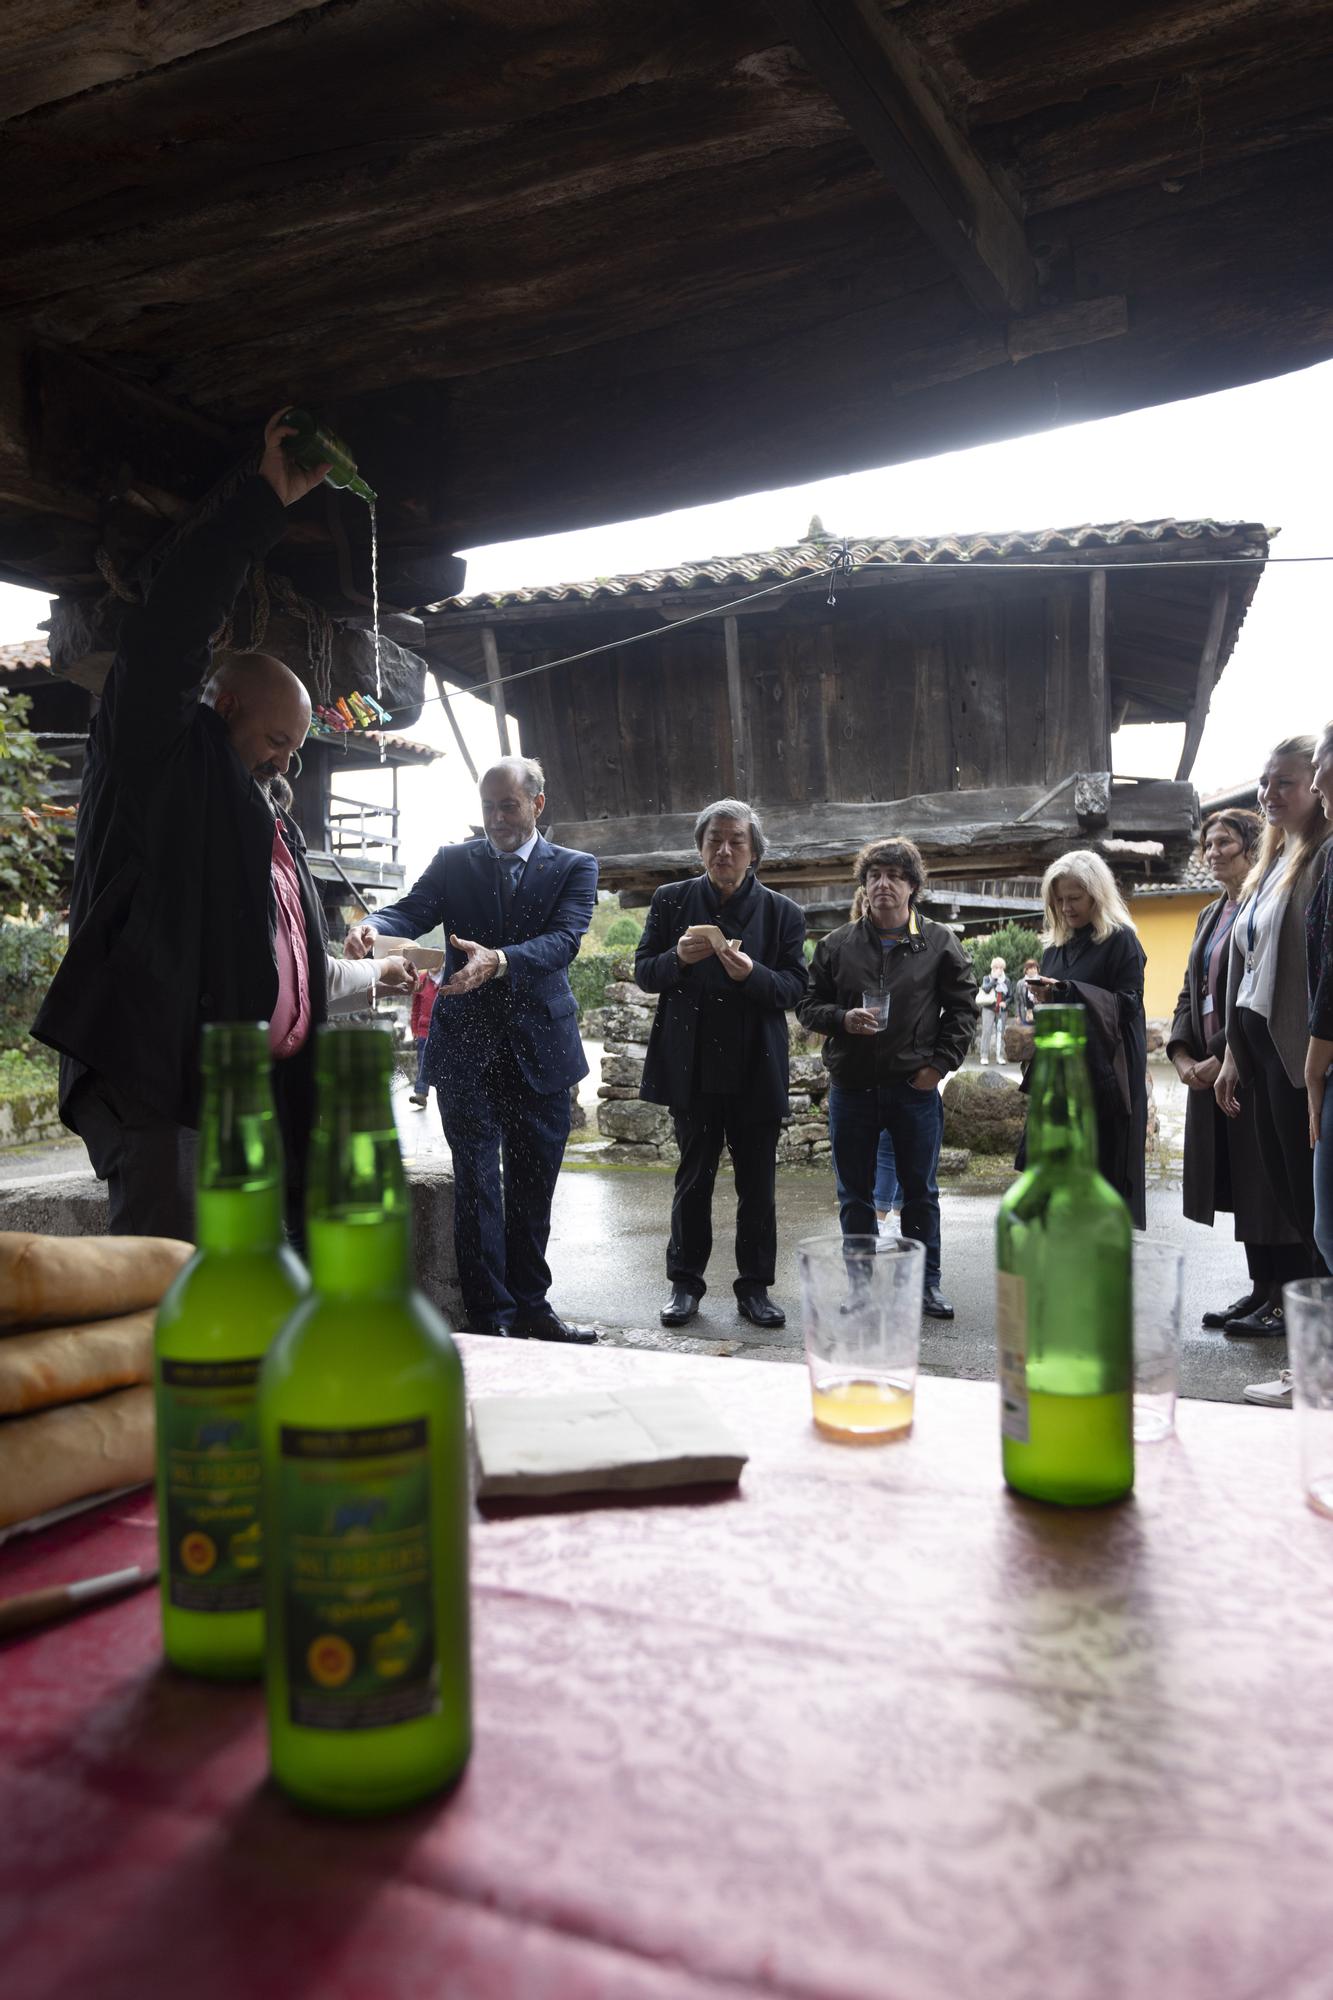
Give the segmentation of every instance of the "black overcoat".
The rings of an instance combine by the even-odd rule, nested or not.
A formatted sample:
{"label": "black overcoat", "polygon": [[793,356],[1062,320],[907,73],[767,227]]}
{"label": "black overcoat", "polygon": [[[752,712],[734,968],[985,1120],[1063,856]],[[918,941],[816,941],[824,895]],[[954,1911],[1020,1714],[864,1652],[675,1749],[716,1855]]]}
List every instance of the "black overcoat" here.
{"label": "black overcoat", "polygon": [[[1232,1121],[1223,1115],[1211,1090],[1188,1091],[1183,1170],[1183,1211],[1187,1219],[1211,1226],[1217,1211],[1234,1212],[1236,1240],[1261,1244],[1290,1244],[1299,1241],[1272,1196],[1259,1153],[1252,1091],[1240,1091],[1240,1116]],[[1202,1009],[1207,989],[1207,960],[1225,901],[1221,895],[1200,912],[1166,1049],[1173,1058],[1178,1047],[1196,1062],[1210,1055],[1222,1060],[1226,1047],[1225,1027],[1229,986],[1236,973],[1236,956],[1230,947],[1223,951],[1219,970],[1218,1007],[1208,1024]]]}
{"label": "black overcoat", "polygon": [[[163,564],[145,607],[129,618],[88,738],[78,815],[68,949],[34,1023],[34,1036],[61,1052],[61,1116],[81,1076],[92,1070],[169,1121],[192,1127],[199,1117],[199,1031],[203,1022],[269,1020],[277,1000],[276,907],[272,883],[273,812],[267,798],[232,747],[224,720],[198,700],[211,657],[210,637],[220,627],[250,566],[282,533],[286,512],[267,482],[255,476],[213,518],[197,527]],[[294,822],[283,816],[296,866],[306,927],[312,1028],[326,1017],[324,918]],[[300,1123],[308,1118],[314,1035],[283,1065],[286,1097]]]}
{"label": "black overcoat", "polygon": [[[752,874],[721,909],[704,875],[662,886],[654,894],[635,960],[635,979],[644,991],[660,995],[650,1034],[640,1093],[642,1099],[685,1110],[694,1096],[700,1015],[710,1007],[741,1006],[742,1052],[735,1083],[741,1117],[757,1123],[783,1119],[788,1113],[789,1033],[786,1016],[806,991],[807,971],[804,956],[805,918],[797,903],[764,887]],[[681,966],[674,947],[686,927],[715,921],[729,939],[739,936],[754,969],[743,982],[731,981],[715,955],[693,966]]]}

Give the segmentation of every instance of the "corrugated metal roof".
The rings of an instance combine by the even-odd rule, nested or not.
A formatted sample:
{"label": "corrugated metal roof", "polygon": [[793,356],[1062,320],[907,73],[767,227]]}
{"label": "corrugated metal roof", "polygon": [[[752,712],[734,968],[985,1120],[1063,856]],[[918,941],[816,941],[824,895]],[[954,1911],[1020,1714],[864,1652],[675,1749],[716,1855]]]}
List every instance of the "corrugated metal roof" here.
{"label": "corrugated metal roof", "polygon": [[[1202,544],[1237,540],[1254,545],[1256,553],[1266,555],[1271,531],[1259,523],[1165,519],[1147,522],[1127,521],[1031,531],[984,532],[936,537],[848,539],[849,554],[857,569],[926,564],[944,566],[999,560],[1017,561],[1095,549],[1173,542]],[[755,584],[823,575],[843,544],[839,536],[817,534],[793,546],[681,564],[671,568],[450,598],[431,608],[443,612],[578,600],[590,601],[739,584]]]}

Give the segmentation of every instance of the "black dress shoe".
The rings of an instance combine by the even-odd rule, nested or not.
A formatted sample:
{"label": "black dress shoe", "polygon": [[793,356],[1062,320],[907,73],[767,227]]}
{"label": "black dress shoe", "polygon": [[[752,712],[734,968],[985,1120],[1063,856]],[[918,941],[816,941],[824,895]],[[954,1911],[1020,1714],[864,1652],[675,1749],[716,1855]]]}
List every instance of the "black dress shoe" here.
{"label": "black dress shoe", "polygon": [[674,1286],[667,1302],[661,1309],[659,1317],[662,1325],[669,1327],[677,1327],[686,1324],[697,1315],[699,1301],[695,1295],[680,1286]]}
{"label": "black dress shoe", "polygon": [[508,1337],[515,1331],[510,1325],[483,1318],[470,1318],[465,1330],[474,1334],[502,1337]]}
{"label": "black dress shoe", "polygon": [[596,1343],[598,1335],[595,1327],[565,1323],[552,1312],[528,1317],[517,1317],[509,1330],[514,1336],[560,1343],[586,1345]]}
{"label": "black dress shoe", "polygon": [[764,1288],[747,1293],[737,1295],[737,1309],[741,1316],[757,1326],[768,1328],[780,1328],[786,1325],[785,1311],[772,1300]]}
{"label": "black dress shoe", "polygon": [[1223,1328],[1231,1321],[1245,1316],[1255,1311],[1264,1303],[1259,1294],[1252,1291],[1220,1311],[1208,1311],[1203,1313],[1201,1319],[1202,1326],[1210,1328]]}
{"label": "black dress shoe", "polygon": [[1282,1303],[1264,1303],[1251,1313],[1228,1321],[1223,1330],[1228,1334],[1244,1336],[1281,1337],[1285,1335],[1285,1318]]}
{"label": "black dress shoe", "polygon": [[922,1310],[925,1315],[939,1320],[953,1320],[955,1316],[955,1308],[944,1296],[938,1286],[926,1285],[924,1289]]}

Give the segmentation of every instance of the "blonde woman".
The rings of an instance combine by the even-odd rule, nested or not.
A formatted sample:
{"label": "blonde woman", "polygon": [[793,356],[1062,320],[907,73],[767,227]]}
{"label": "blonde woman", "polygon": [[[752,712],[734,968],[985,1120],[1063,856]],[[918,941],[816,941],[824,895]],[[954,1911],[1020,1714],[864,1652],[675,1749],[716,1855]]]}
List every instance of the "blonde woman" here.
{"label": "blonde woman", "polygon": [[[1274,1199],[1305,1250],[1305,1276],[1324,1271],[1315,1243],[1314,1183],[1305,1070],[1310,1035],[1305,936],[1306,915],[1324,870],[1324,847],[1333,832],[1311,787],[1312,767],[1319,745],[1312,735],[1282,740],[1269,755],[1260,780],[1258,798],[1265,824],[1257,859],[1244,885],[1232,934],[1232,974],[1227,999],[1226,1054],[1215,1087],[1217,1102],[1228,1117],[1239,1117],[1241,1092],[1250,1095],[1264,1174]],[[1281,1336],[1285,1331],[1281,1303],[1229,1324],[1228,1332]]]}
{"label": "blonde woman", "polygon": [[1145,955],[1109,868],[1096,853],[1073,850],[1050,865],[1042,882],[1045,919],[1041,972],[1028,978],[1035,1004],[1081,1004],[1088,1013],[1088,1057],[1097,1111],[1100,1171],[1128,1204],[1136,1228],[1145,1228],[1145,1148],[1147,1123],[1146,1036],[1143,1001]]}

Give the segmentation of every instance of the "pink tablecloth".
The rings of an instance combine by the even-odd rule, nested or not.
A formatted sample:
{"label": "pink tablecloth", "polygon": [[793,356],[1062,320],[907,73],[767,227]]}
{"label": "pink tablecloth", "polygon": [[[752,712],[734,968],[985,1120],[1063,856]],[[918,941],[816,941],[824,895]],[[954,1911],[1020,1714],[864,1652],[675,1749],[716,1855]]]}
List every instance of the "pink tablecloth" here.
{"label": "pink tablecloth", "polygon": [[[1333,1991],[1333,1529],[1300,1504],[1289,1414],[1190,1404],[1177,1441],[1141,1453],[1138,1497],[1119,1510],[1066,1516],[1007,1498],[999,1479],[995,1392],[985,1385],[924,1381],[913,1439],[877,1450],[836,1447],[812,1434],[804,1373],[789,1366],[465,1341],[474,1390],[684,1377],[696,1382],[753,1453],[739,1497],[491,1518],[474,1530],[477,1751],[456,1797],[382,1824],[339,1824],[301,1816],[268,1787],[258,1690],[204,1687],[162,1669],[151,1594],[14,1642],[0,1654],[0,1987],[7,1999],[426,2000],[492,1995],[659,2000],[762,1994],[879,2000],[1312,2000]],[[117,1567],[152,1549],[146,1497],[0,1553],[3,1592]]]}

